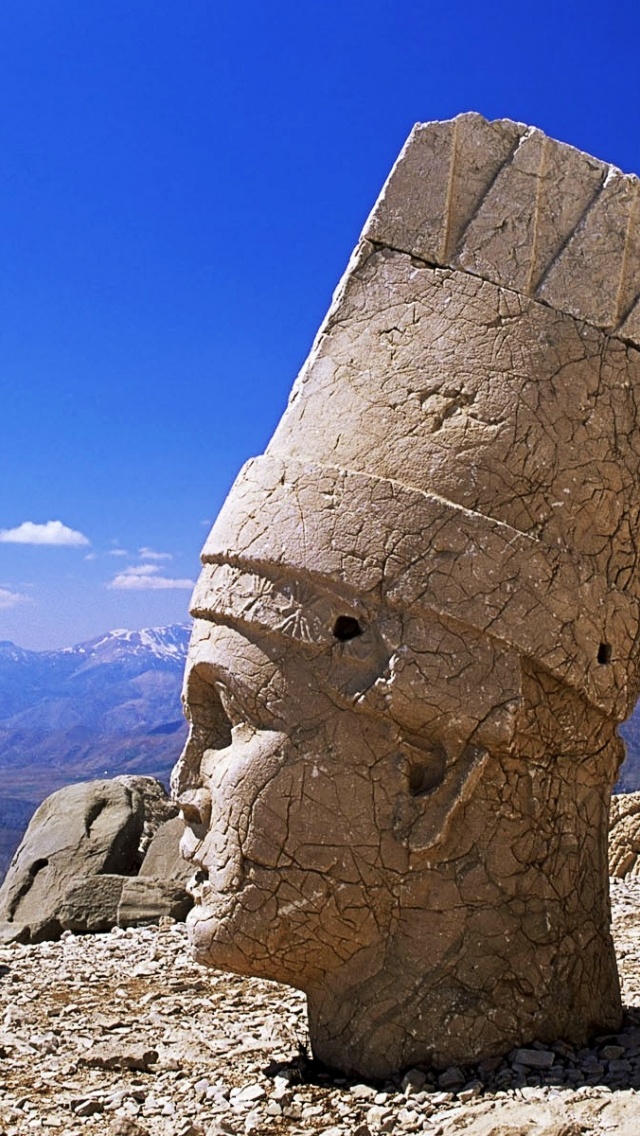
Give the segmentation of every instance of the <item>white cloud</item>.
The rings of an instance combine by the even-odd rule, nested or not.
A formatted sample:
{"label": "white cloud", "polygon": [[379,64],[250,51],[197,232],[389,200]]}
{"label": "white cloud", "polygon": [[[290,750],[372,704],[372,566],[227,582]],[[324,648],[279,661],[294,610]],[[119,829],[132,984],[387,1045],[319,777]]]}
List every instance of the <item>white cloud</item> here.
{"label": "white cloud", "polygon": [[126,550],[118,547],[108,550],[107,554],[111,556],[120,557],[126,557],[128,554]]}
{"label": "white cloud", "polygon": [[140,565],[127,567],[122,573],[118,573],[107,586],[111,589],[124,590],[147,590],[190,589],[194,588],[194,581],[182,578],[178,579],[161,576],[159,566],[154,564],[144,564]]}
{"label": "white cloud", "polygon": [[0,542],[35,545],[62,546],[87,546],[91,543],[84,534],[65,525],[59,519],[41,524],[27,521],[14,528],[0,530]]}
{"label": "white cloud", "polygon": [[0,586],[0,610],[7,610],[12,608],[21,603],[30,601],[30,597],[22,594],[13,592],[9,589]]}
{"label": "white cloud", "polygon": [[156,574],[160,572],[160,567],[153,564],[143,564],[135,566],[129,566],[123,571],[122,575],[141,576],[147,576]]}
{"label": "white cloud", "polygon": [[172,560],[173,558],[172,554],[163,552],[158,552],[147,547],[143,547],[138,550],[141,557],[146,560],[159,561],[168,560]]}

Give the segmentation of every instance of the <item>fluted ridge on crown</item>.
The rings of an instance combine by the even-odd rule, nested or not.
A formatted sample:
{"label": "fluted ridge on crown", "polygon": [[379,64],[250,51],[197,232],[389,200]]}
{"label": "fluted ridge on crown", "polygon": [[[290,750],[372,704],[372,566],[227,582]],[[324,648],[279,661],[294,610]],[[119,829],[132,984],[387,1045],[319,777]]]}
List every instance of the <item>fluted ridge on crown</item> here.
{"label": "fluted ridge on crown", "polygon": [[369,218],[363,234],[368,240],[408,253],[433,265],[459,269],[533,298],[640,346],[640,183],[637,177],[551,138],[538,129],[506,119],[490,121],[472,112],[447,121],[415,125]]}

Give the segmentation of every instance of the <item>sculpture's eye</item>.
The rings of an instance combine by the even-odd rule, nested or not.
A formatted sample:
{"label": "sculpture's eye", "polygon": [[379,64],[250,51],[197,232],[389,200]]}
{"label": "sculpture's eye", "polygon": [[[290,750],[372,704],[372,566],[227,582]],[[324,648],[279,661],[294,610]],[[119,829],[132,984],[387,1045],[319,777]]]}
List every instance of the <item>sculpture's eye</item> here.
{"label": "sculpture's eye", "polygon": [[219,684],[209,673],[206,665],[200,664],[193,668],[188,677],[187,697],[193,734],[198,738],[203,748],[210,749],[225,749],[231,742],[231,723],[217,688]]}
{"label": "sculpture's eye", "polygon": [[409,791],[412,796],[425,796],[442,783],[446,770],[446,755],[443,749],[437,747],[425,752],[421,752],[413,747],[407,747],[407,771],[409,786]]}
{"label": "sculpture's eye", "polygon": [[605,665],[610,663],[612,658],[612,647],[610,643],[605,642],[601,642],[598,649],[597,658],[598,664]]}
{"label": "sculpture's eye", "polygon": [[357,619],[350,616],[340,615],[335,621],[333,628],[333,635],[338,641],[345,642],[354,639],[363,633],[363,629]]}

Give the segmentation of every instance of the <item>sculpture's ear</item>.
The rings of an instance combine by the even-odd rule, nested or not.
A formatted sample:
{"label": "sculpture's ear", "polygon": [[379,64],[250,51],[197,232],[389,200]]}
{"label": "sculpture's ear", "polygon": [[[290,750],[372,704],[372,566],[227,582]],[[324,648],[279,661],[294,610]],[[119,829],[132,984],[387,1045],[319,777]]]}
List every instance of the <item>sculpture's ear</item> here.
{"label": "sculpture's ear", "polygon": [[412,852],[424,852],[444,841],[455,814],[473,792],[489,759],[488,750],[469,744],[455,760],[447,760],[444,750],[439,747],[423,749],[407,742],[401,742],[398,748],[398,761],[406,782],[406,791],[397,795],[394,813],[394,833],[397,839]]}

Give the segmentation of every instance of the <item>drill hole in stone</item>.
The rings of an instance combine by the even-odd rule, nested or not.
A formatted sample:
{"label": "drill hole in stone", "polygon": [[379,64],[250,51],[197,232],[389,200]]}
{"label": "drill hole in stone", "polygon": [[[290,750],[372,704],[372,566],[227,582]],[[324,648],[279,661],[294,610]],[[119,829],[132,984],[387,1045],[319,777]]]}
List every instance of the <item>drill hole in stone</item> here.
{"label": "drill hole in stone", "polygon": [[336,639],[342,642],[346,642],[359,636],[363,633],[363,629],[357,619],[353,617],[341,615],[336,620],[333,627],[333,634]]}
{"label": "drill hole in stone", "polygon": [[612,657],[612,644],[605,642],[601,642],[599,645],[597,655],[597,660],[599,664],[603,665],[610,664]]}

